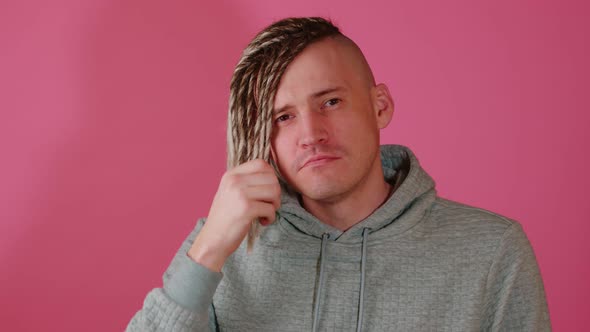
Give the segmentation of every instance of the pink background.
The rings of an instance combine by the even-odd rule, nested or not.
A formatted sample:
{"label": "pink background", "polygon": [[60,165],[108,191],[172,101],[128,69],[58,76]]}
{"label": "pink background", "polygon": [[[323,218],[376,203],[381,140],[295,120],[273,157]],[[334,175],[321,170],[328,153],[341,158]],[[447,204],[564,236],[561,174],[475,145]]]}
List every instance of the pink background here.
{"label": "pink background", "polygon": [[590,120],[588,99],[590,70],[588,7],[585,1],[363,1],[354,5],[339,1],[212,1],[206,5],[191,1],[3,1],[0,6],[0,329],[7,331],[122,331],[151,288],[160,286],[162,274],[180,244],[200,216],[205,216],[225,165],[225,125],[229,79],[243,47],[257,31],[274,20],[287,16],[320,15],[330,17],[363,48],[378,80],[387,83],[397,104],[393,121],[381,136],[384,143],[408,144],[435,179],[440,195],[501,213],[522,223],[536,252],[545,283],[553,325],[556,331],[578,330],[590,325],[590,250],[588,214]]}

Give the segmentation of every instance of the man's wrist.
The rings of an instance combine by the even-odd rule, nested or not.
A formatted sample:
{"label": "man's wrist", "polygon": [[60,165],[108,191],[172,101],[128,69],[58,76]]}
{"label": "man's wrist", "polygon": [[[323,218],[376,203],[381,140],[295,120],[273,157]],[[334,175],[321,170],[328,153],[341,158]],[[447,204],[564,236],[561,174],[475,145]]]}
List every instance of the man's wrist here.
{"label": "man's wrist", "polygon": [[199,242],[197,238],[193,245],[187,253],[187,256],[195,262],[201,265],[214,272],[221,272],[222,267],[226,259],[221,255],[220,256],[220,251],[213,248],[205,243]]}

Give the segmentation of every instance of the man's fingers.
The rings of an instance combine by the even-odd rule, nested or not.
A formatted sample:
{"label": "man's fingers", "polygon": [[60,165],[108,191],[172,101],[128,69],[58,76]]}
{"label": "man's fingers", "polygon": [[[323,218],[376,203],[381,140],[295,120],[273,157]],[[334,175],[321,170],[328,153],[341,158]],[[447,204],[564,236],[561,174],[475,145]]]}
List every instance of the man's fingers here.
{"label": "man's fingers", "polygon": [[265,172],[260,173],[240,174],[233,175],[239,178],[240,184],[245,186],[268,185],[274,185],[274,184],[278,185],[278,180],[277,176],[273,173]]}
{"label": "man's fingers", "polygon": [[266,226],[267,226],[273,222],[268,219],[264,217],[261,218],[259,218],[259,221],[261,225]]}
{"label": "man's fingers", "polygon": [[252,211],[254,215],[253,219],[254,218],[259,218],[259,219],[263,225],[267,225],[275,221],[276,213],[276,209],[272,204],[264,202],[255,202]]}
{"label": "man's fingers", "polygon": [[280,186],[277,184],[267,184],[263,185],[250,186],[243,189],[245,194],[248,199],[270,203],[274,206],[275,210],[280,209]]}
{"label": "man's fingers", "polygon": [[243,174],[259,172],[275,172],[271,165],[262,159],[256,159],[244,163],[233,168],[230,172],[234,174]]}

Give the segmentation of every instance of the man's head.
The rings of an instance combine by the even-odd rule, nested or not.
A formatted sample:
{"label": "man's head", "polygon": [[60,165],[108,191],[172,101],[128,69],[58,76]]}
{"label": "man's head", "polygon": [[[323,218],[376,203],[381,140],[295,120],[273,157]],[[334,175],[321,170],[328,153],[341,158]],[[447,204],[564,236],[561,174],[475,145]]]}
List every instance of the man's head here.
{"label": "man's head", "polygon": [[[382,176],[379,160],[379,130],[389,123],[393,110],[393,105],[386,85],[376,85],[370,69],[360,49],[329,22],[320,18],[293,18],[277,22],[261,32],[246,49],[232,80],[232,92],[228,133],[230,156],[238,164],[254,158],[271,158],[283,178],[292,188],[307,198],[315,200],[329,200],[352,191],[369,177]],[[326,158],[322,161],[308,162],[316,158]]]}
{"label": "man's head", "polygon": [[281,78],[286,68],[296,56],[300,53],[309,45],[328,36],[340,35],[339,29],[323,18],[311,17],[307,18],[287,18],[274,23],[258,33],[245,49],[234,71],[230,86],[229,114],[228,119],[228,169],[253,159],[260,158],[270,161],[270,140],[272,128],[272,117],[273,101]]}

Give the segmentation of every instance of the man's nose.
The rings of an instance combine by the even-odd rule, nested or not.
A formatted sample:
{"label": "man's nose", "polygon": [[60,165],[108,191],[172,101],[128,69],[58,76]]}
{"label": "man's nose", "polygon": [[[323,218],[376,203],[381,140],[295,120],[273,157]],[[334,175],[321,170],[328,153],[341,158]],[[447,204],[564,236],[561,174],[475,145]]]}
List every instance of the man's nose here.
{"label": "man's nose", "polygon": [[303,147],[312,146],[316,144],[320,144],[328,142],[328,133],[324,117],[324,115],[316,112],[311,112],[301,115],[299,125],[299,144]]}

